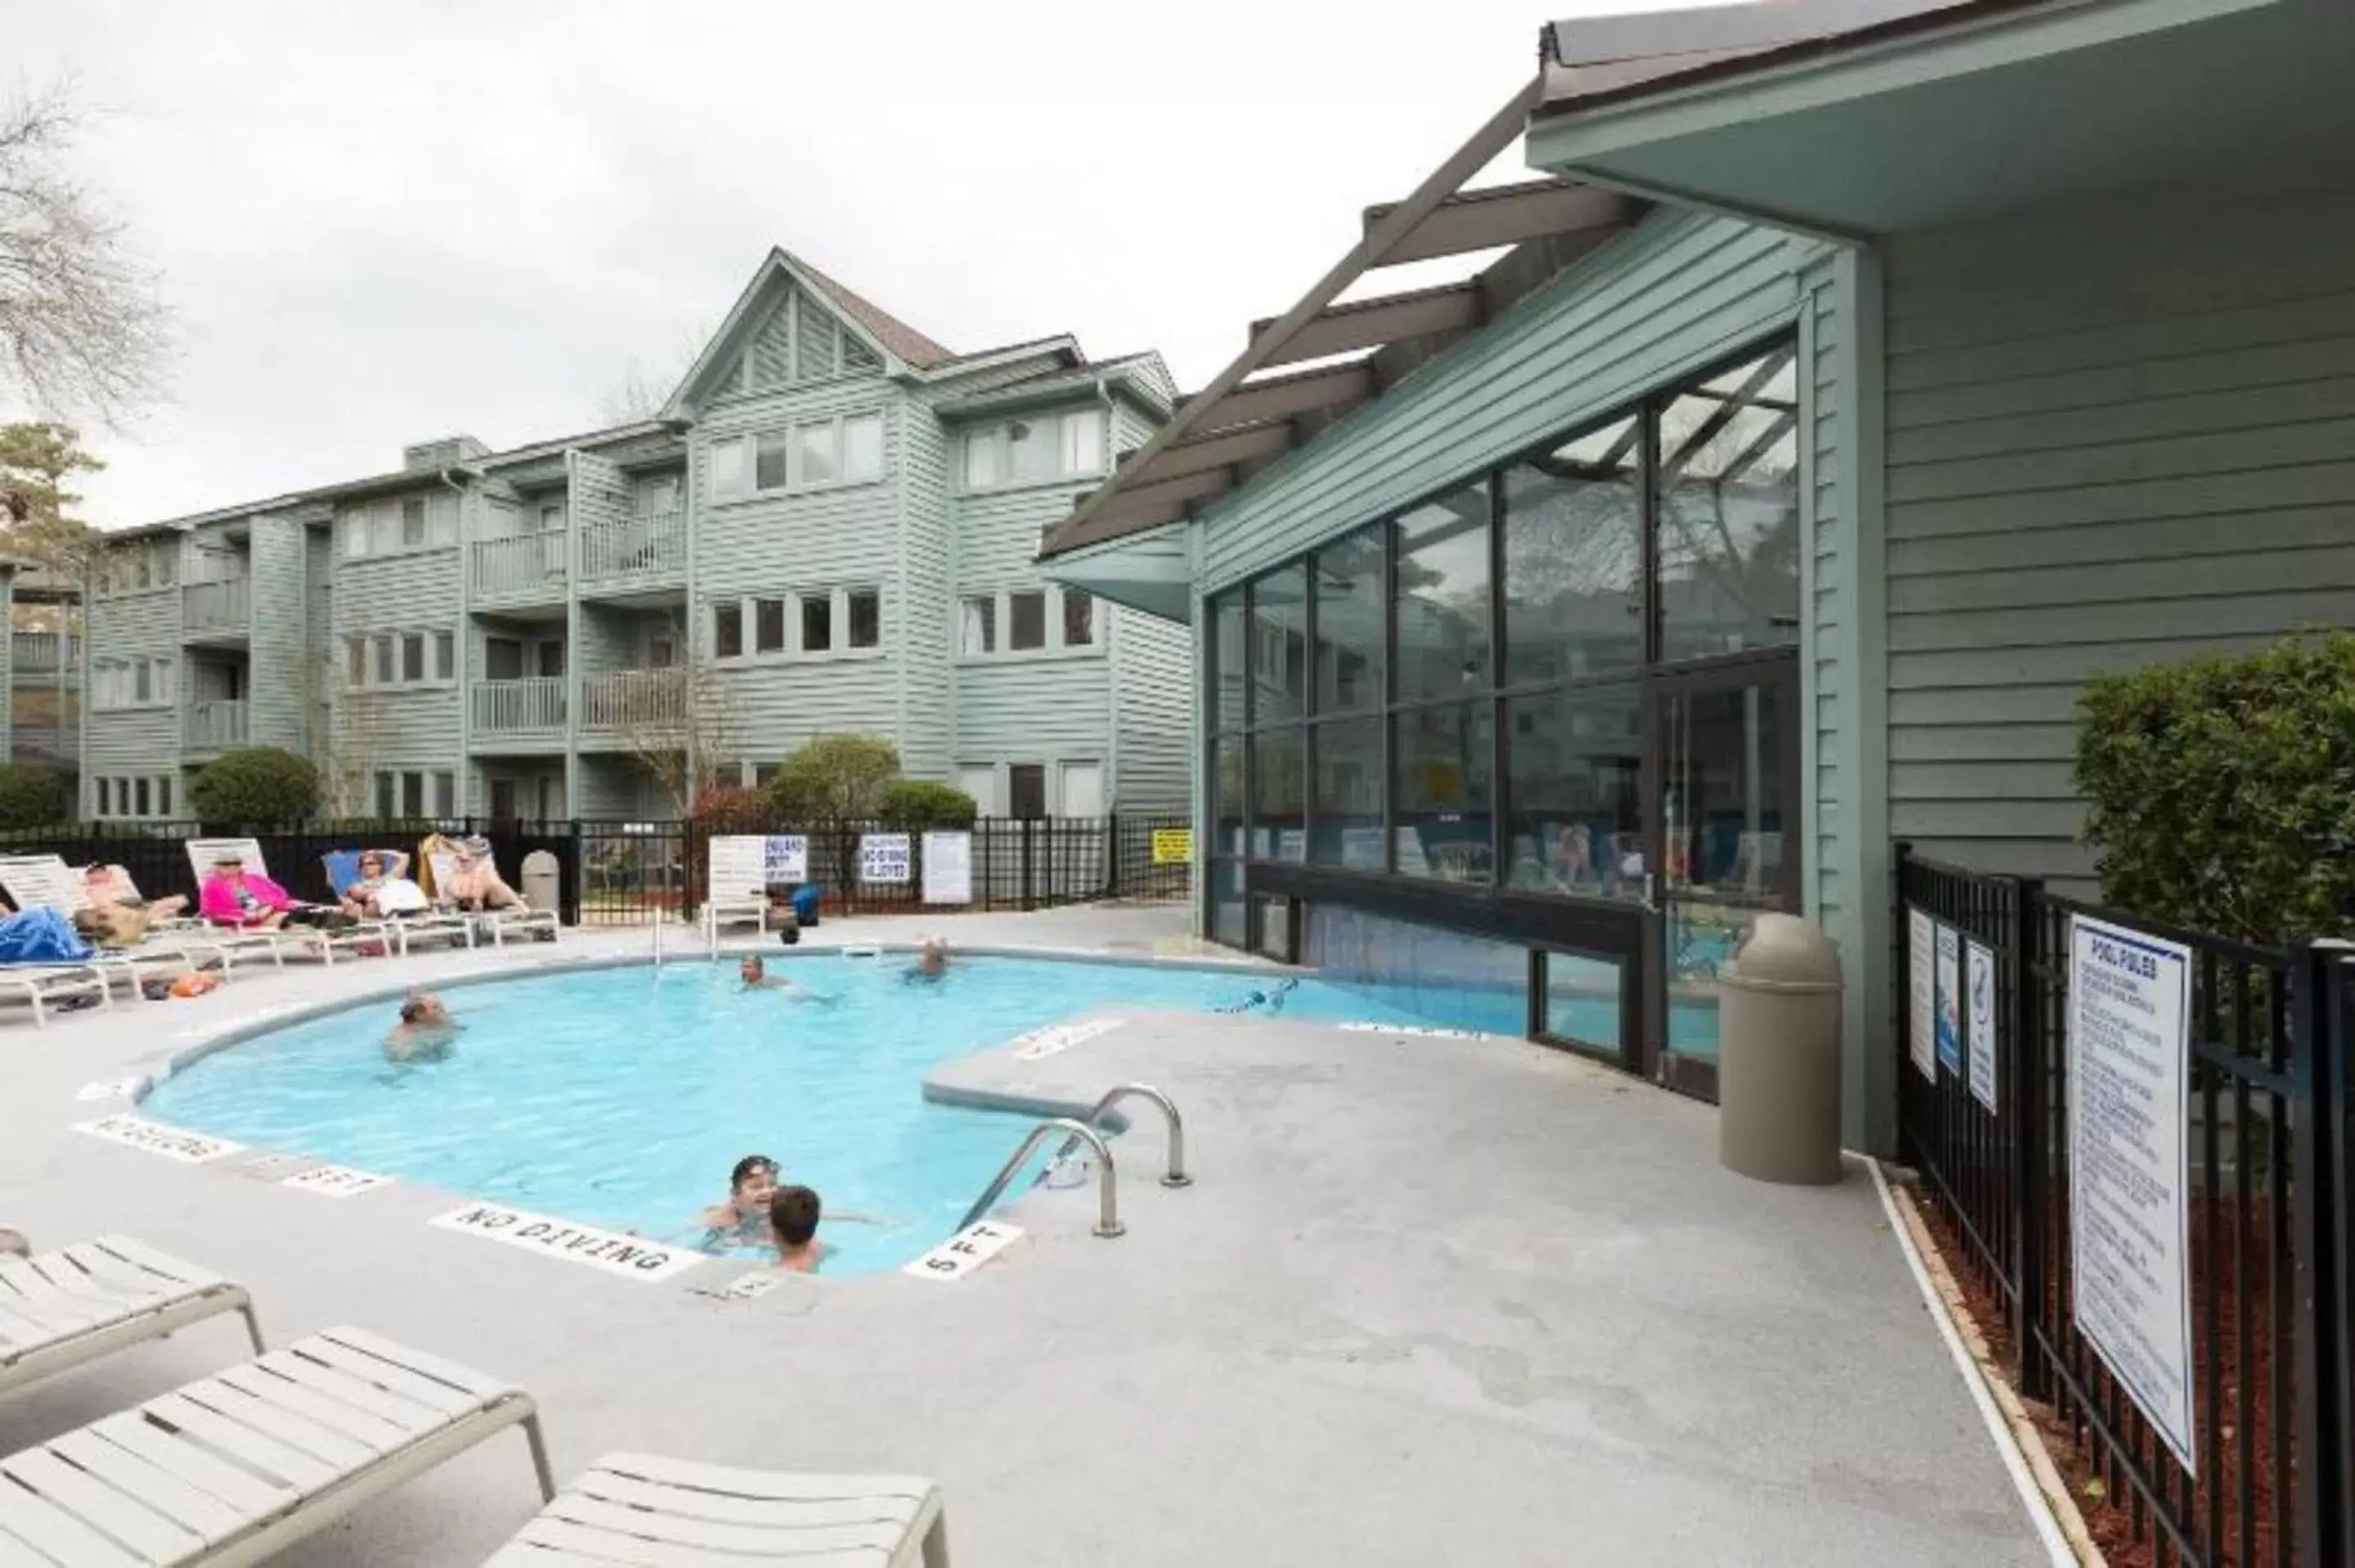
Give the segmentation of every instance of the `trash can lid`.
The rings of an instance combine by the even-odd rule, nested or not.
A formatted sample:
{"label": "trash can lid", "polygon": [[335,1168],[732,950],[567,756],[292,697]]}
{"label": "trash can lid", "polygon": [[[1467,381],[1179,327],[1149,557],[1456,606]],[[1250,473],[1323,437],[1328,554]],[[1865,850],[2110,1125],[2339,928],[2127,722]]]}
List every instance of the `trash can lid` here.
{"label": "trash can lid", "polygon": [[1721,981],[1751,990],[1786,991],[1827,991],[1838,990],[1841,980],[1838,948],[1816,926],[1802,918],[1776,912],[1758,915],[1720,976]]}

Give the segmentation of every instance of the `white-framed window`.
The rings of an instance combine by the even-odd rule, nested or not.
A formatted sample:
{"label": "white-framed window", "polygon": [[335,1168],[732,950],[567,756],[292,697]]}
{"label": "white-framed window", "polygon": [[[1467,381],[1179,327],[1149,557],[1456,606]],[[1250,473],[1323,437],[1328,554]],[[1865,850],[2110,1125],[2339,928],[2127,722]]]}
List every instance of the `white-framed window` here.
{"label": "white-framed window", "polygon": [[764,495],[879,482],[885,477],[883,415],[871,413],[796,422],[713,441],[708,450],[712,500],[721,502]]}
{"label": "white-framed window", "polygon": [[966,656],[983,656],[996,652],[996,599],[995,595],[964,596],[960,602],[960,652]]}
{"label": "white-framed window", "polygon": [[881,647],[880,589],[864,587],[801,588],[713,601],[711,653],[715,660],[830,658],[853,651],[873,651]]}
{"label": "white-framed window", "polygon": [[754,599],[754,627],[753,652],[757,654],[783,652],[786,646],[786,605],[783,598],[763,598]]}
{"label": "white-framed window", "polygon": [[103,819],[165,819],[172,814],[174,779],[170,775],[151,776],[99,776],[93,779],[92,814]]}
{"label": "white-framed window", "polygon": [[960,599],[959,655],[967,658],[993,655],[1043,655],[1091,652],[1102,646],[1095,597],[1082,589],[1060,586],[1014,588],[993,594],[966,595]]}
{"label": "white-framed window", "polygon": [[436,628],[346,634],[344,673],[346,691],[408,689],[453,682],[457,675],[456,636],[454,630]]}
{"label": "white-framed window", "polygon": [[101,597],[116,597],[167,589],[175,585],[182,543],[177,534],[165,537],[125,541],[107,547],[96,565],[96,593]]}
{"label": "white-framed window", "polygon": [[880,593],[875,589],[854,589],[846,594],[846,646],[852,649],[871,649],[880,645]]}
{"label": "white-framed window", "polygon": [[800,613],[799,650],[806,654],[830,652],[834,646],[833,630],[833,602],[831,593],[797,595]]}
{"label": "white-framed window", "polygon": [[1102,472],[1103,465],[1104,412],[1101,407],[1091,406],[1055,413],[1042,413],[971,428],[964,436],[964,489],[971,490],[1036,484]]}
{"label": "white-framed window", "polygon": [[376,772],[374,781],[376,813],[380,819],[445,817],[454,814],[456,793],[454,774],[451,771],[419,769],[388,769]]}
{"label": "white-framed window", "polygon": [[713,606],[713,658],[718,659],[740,658],[744,654],[743,612],[741,601],[722,599]]}
{"label": "white-framed window", "polygon": [[97,660],[91,670],[92,706],[99,709],[123,709],[168,706],[176,700],[176,659],[168,654]]}
{"label": "white-framed window", "polygon": [[538,504],[537,514],[538,531],[544,534],[564,532],[566,507],[562,501],[544,501]]}
{"label": "white-framed window", "polygon": [[336,524],[343,556],[347,560],[452,547],[457,543],[458,497],[454,493],[442,489],[429,493],[357,503],[343,511]]}

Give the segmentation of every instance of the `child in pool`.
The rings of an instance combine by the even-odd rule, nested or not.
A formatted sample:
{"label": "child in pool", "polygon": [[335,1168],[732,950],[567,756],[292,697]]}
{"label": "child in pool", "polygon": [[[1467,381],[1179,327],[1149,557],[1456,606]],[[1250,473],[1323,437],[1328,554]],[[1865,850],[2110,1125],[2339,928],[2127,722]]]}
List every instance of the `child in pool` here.
{"label": "child in pool", "polygon": [[815,1191],[802,1185],[779,1186],[770,1202],[770,1218],[781,1268],[791,1272],[815,1273],[830,1249],[815,1237],[822,1213],[821,1200]]}

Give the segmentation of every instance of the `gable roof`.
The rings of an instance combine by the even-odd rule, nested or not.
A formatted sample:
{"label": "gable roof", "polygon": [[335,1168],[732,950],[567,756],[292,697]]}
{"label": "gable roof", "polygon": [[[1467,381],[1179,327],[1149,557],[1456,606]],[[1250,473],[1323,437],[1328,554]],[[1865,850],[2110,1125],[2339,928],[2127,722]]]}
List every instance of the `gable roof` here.
{"label": "gable roof", "polygon": [[895,357],[912,367],[928,370],[960,357],[945,346],[890,314],[823,272],[788,252],[780,252],[818,291]]}

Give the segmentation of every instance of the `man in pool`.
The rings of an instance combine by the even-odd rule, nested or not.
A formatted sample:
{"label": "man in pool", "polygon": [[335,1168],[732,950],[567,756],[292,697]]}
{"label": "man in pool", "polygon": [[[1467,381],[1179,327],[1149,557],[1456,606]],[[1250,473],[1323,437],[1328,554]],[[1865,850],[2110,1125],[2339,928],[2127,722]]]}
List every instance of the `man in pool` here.
{"label": "man in pool", "polygon": [[776,1188],[768,1209],[773,1238],[782,1268],[791,1272],[815,1273],[830,1249],[815,1238],[822,1213],[822,1202],[816,1192],[805,1186],[792,1185]]}
{"label": "man in pool", "polygon": [[938,937],[927,937],[921,945],[915,964],[901,976],[907,981],[937,981],[944,977],[948,965],[948,946],[945,940]]}
{"label": "man in pool", "polygon": [[440,1061],[447,1058],[461,1026],[453,1018],[445,1003],[434,993],[421,991],[405,999],[400,1008],[399,1022],[385,1043],[387,1059],[400,1063]]}
{"label": "man in pool", "polygon": [[[698,1245],[706,1251],[722,1251],[736,1247],[759,1247],[770,1245],[773,1236],[770,1213],[773,1199],[781,1192],[778,1163],[765,1156],[755,1154],[741,1159],[730,1171],[730,1188],[728,1201],[705,1211],[698,1221],[705,1230]],[[865,1214],[846,1213],[834,1215],[837,1224],[897,1224]]]}

